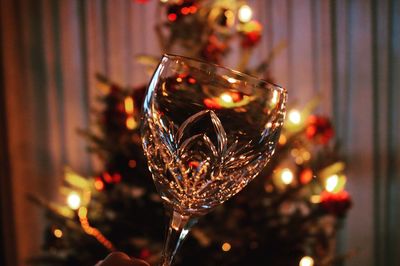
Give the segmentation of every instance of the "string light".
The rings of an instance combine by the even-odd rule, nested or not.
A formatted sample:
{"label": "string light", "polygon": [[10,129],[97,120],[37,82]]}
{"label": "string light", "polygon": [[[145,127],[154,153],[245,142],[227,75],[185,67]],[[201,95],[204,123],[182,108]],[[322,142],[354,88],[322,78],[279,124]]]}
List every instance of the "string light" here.
{"label": "string light", "polygon": [[61,230],[57,228],[55,229],[54,229],[53,233],[56,238],[62,238],[63,234],[62,230]]}
{"label": "string light", "polygon": [[86,207],[80,207],[78,213],[79,218],[81,226],[85,232],[86,233],[94,237],[100,243],[110,251],[114,251],[116,250],[112,243],[97,229],[93,227],[90,226],[87,216],[87,212],[88,212]]}
{"label": "string light", "polygon": [[310,182],[312,180],[313,176],[313,171],[309,168],[307,168],[303,170],[300,175],[300,181],[302,184],[306,184]]}
{"label": "string light", "polygon": [[291,182],[292,184],[293,178],[293,174],[290,169],[286,168],[282,170],[281,175],[281,179],[284,184],[289,185]]}
{"label": "string light", "polygon": [[70,208],[74,210],[76,210],[80,207],[81,201],[81,199],[79,195],[75,192],[71,192],[68,196],[67,199],[67,203]]}
{"label": "string light", "polygon": [[299,266],[312,266],[314,265],[314,261],[312,257],[308,256],[304,256],[300,261]]}
{"label": "string light", "polygon": [[131,96],[127,96],[124,101],[125,111],[128,114],[133,114],[134,112],[134,102],[132,97]]}
{"label": "string light", "polygon": [[126,123],[126,127],[131,130],[135,129],[137,127],[137,123],[135,119],[133,118],[135,117],[130,116],[128,118],[127,116]]}
{"label": "string light", "polygon": [[221,249],[225,252],[227,252],[231,250],[231,245],[229,243],[225,242],[221,247]]}
{"label": "string light", "polygon": [[102,191],[104,188],[104,183],[100,178],[96,178],[95,182],[94,183],[94,187],[97,189],[95,190]]}
{"label": "string light", "polygon": [[103,175],[103,177],[106,183],[112,183],[113,181],[113,179],[110,173],[106,172],[104,172]]}
{"label": "string light", "polygon": [[287,140],[286,136],[283,134],[281,134],[279,138],[279,144],[282,145],[286,144]]}
{"label": "string light", "polygon": [[220,95],[221,100],[227,103],[232,103],[233,101],[233,99],[231,95],[227,93],[224,93]]}
{"label": "string light", "polygon": [[249,22],[252,18],[252,12],[253,14],[251,7],[247,5],[243,5],[239,8],[238,13],[238,18],[240,22],[245,23]]}
{"label": "string light", "polygon": [[274,90],[272,96],[271,102],[274,104],[277,104],[278,102],[278,98],[279,100],[278,95],[278,91]]}
{"label": "string light", "polygon": [[301,120],[301,115],[299,111],[294,109],[289,112],[288,117],[289,121],[296,125],[300,124]]}
{"label": "string light", "polygon": [[321,196],[319,195],[312,195],[310,198],[310,202],[315,204],[319,204],[321,201]]}
{"label": "string light", "polygon": [[169,2],[167,1],[169,0],[160,0],[160,2],[165,3]]}
{"label": "string light", "polygon": [[126,123],[126,127],[131,130],[135,129],[137,127],[137,123],[133,115],[134,115],[134,101],[132,97],[131,96],[127,96],[124,100],[124,103],[125,111],[127,115]]}
{"label": "string light", "polygon": [[326,179],[325,186],[326,191],[330,192],[334,192],[334,191],[338,185],[339,181],[339,176],[337,175],[331,175]]}

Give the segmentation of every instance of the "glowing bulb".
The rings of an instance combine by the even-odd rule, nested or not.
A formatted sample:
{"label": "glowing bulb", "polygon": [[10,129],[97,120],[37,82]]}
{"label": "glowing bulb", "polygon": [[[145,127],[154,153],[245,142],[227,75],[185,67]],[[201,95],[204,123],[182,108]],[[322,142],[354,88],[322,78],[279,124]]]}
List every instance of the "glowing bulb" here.
{"label": "glowing bulb", "polygon": [[279,144],[282,145],[286,144],[287,140],[286,136],[283,134],[281,134],[279,140]]}
{"label": "glowing bulb", "polygon": [[308,256],[304,256],[300,261],[299,266],[312,266],[314,265],[314,261],[313,258],[312,258]]}
{"label": "glowing bulb", "polygon": [[320,203],[321,202],[321,198],[320,195],[312,195],[310,198],[310,202],[316,204]]}
{"label": "glowing bulb", "polygon": [[288,115],[289,120],[294,124],[300,124],[301,120],[301,115],[299,111],[297,110],[291,110]]}
{"label": "glowing bulb", "polygon": [[240,22],[244,23],[249,22],[252,18],[252,12],[251,8],[247,5],[243,5],[239,8],[238,13],[238,18]]}
{"label": "glowing bulb", "polygon": [[338,175],[334,175],[330,176],[326,179],[325,188],[328,192],[333,192],[337,186],[339,182],[339,178]]}
{"label": "glowing bulb", "polygon": [[227,93],[224,93],[220,95],[221,100],[227,103],[232,103],[233,101],[233,99],[231,95]]}
{"label": "glowing bulb", "polygon": [[132,97],[128,96],[129,97],[126,97],[124,101],[125,109],[126,113],[129,114],[133,114],[134,112],[134,102]]}
{"label": "glowing bulb", "polygon": [[291,183],[292,183],[293,179],[293,174],[290,169],[286,168],[282,170],[281,175],[281,179],[283,183],[287,185]]}
{"label": "glowing bulb", "polygon": [[169,0],[160,0],[160,2],[165,3],[169,2],[167,1]]}
{"label": "glowing bulb", "polygon": [[131,130],[135,129],[137,126],[137,124],[134,118],[135,117],[129,116],[126,120],[126,127]]}
{"label": "glowing bulb", "polygon": [[228,252],[231,248],[231,245],[229,243],[225,242],[226,243],[223,243],[222,247],[221,247],[224,252]]}
{"label": "glowing bulb", "polygon": [[237,82],[237,80],[235,78],[229,77],[228,76],[227,81],[232,84]]}
{"label": "glowing bulb", "polygon": [[278,91],[274,90],[273,93],[271,101],[273,104],[277,104],[278,102]]}
{"label": "glowing bulb", "polygon": [[104,189],[104,183],[101,179],[97,178],[99,179],[96,179],[94,183],[94,188],[95,186],[96,190],[100,191]]}
{"label": "glowing bulb", "polygon": [[67,198],[67,203],[70,208],[74,210],[77,210],[80,206],[81,202],[81,198],[80,197],[77,193],[73,192],[69,194]]}
{"label": "glowing bulb", "polygon": [[63,232],[59,229],[55,229],[53,232],[54,236],[57,238],[62,238],[63,234]]}

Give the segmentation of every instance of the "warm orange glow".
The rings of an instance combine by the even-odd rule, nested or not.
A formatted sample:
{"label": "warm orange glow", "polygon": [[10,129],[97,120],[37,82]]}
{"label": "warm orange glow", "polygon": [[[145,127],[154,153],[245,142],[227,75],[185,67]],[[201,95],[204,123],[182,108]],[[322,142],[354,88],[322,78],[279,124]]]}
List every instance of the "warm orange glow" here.
{"label": "warm orange glow", "polygon": [[135,129],[137,126],[137,122],[135,120],[133,116],[129,116],[126,120],[126,127],[131,130]]}
{"label": "warm orange glow", "polygon": [[81,226],[85,232],[89,235],[93,236],[98,241],[105,247],[110,251],[114,251],[116,250],[112,243],[97,229],[93,227],[90,226],[87,216],[88,211],[86,207],[80,207],[78,213],[79,218],[80,220]]}
{"label": "warm orange glow", "polygon": [[286,136],[283,134],[281,134],[279,140],[279,144],[282,145],[286,144],[287,140]]}
{"label": "warm orange glow", "polygon": [[300,175],[300,182],[303,184],[307,184],[312,180],[313,176],[313,171],[309,168],[307,168],[303,170]]}
{"label": "warm orange glow", "polygon": [[96,179],[94,183],[94,186],[96,190],[101,191],[104,189],[104,183],[101,179],[97,178]]}
{"label": "warm orange glow", "polygon": [[132,115],[134,112],[134,102],[132,97],[131,96],[127,96],[129,97],[126,97],[124,101],[125,111],[127,114]]}
{"label": "warm orange glow", "polygon": [[321,202],[321,196],[319,195],[312,195],[310,198],[310,202],[315,203],[313,204],[317,204]]}
{"label": "warm orange glow", "polygon": [[189,167],[194,168],[198,168],[199,164],[199,162],[197,161],[190,161],[189,163]]}
{"label": "warm orange glow", "polygon": [[223,243],[222,247],[221,247],[224,252],[229,252],[227,251],[231,250],[231,245],[229,243],[225,242],[226,243]]}
{"label": "warm orange glow", "polygon": [[53,232],[55,237],[58,238],[62,238],[63,234],[63,232],[59,229],[55,229]]}
{"label": "warm orange glow", "polygon": [[177,77],[179,78],[176,78],[176,81],[180,83],[181,82],[183,81],[181,77]]}

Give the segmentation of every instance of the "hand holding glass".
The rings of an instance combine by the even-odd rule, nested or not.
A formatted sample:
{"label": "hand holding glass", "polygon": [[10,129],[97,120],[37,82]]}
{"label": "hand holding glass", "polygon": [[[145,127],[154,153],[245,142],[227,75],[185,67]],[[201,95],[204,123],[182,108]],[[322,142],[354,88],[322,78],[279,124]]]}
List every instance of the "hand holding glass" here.
{"label": "hand holding glass", "polygon": [[171,217],[162,259],[162,266],[170,266],[179,246],[197,219],[239,192],[264,168],[274,152],[284,120],[287,95],[285,89],[257,78],[226,68],[189,58],[173,55],[164,55],[150,82],[143,105],[142,136],[143,146],[156,187]]}

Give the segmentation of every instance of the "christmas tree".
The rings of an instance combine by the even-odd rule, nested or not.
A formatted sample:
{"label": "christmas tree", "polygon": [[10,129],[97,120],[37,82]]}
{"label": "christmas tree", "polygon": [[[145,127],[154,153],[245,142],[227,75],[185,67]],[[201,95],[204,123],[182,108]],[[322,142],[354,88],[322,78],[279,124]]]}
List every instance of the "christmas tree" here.
{"label": "christmas tree", "polygon": [[[289,109],[286,122],[275,154],[264,171],[240,193],[202,218],[192,231],[176,260],[179,265],[330,265],[343,258],[335,253],[335,234],[351,203],[350,195],[345,191],[345,165],[339,152],[337,142],[334,138],[334,129],[328,117],[315,114],[319,99],[310,99],[309,103],[300,109]],[[31,199],[44,208],[49,222],[41,255],[29,260],[34,265],[93,265],[113,250],[121,250],[132,256],[141,258],[153,264],[158,262],[163,242],[165,218],[163,206],[153,184],[142,149],[139,130],[140,118],[140,107],[146,87],[125,88],[99,74],[98,83],[103,109],[95,111],[97,130],[83,130],[79,133],[88,140],[88,149],[102,160],[105,169],[86,178],[66,167],[64,185],[59,191],[66,199],[65,203],[48,202],[36,196]],[[237,69],[270,80],[268,68],[270,62],[282,47],[277,47],[268,58],[251,69],[248,65],[253,50],[261,40],[262,24],[252,18],[251,8],[244,1],[204,0],[164,0],[159,3],[160,16],[156,29],[162,52],[175,52],[207,61],[222,64],[235,42],[239,43],[240,53]],[[160,56],[142,55],[137,58],[152,72]],[[233,104],[241,99],[220,97],[207,103],[215,107],[225,104]],[[181,82],[191,82],[190,77],[183,77]],[[148,1],[137,1],[144,5]]]}

